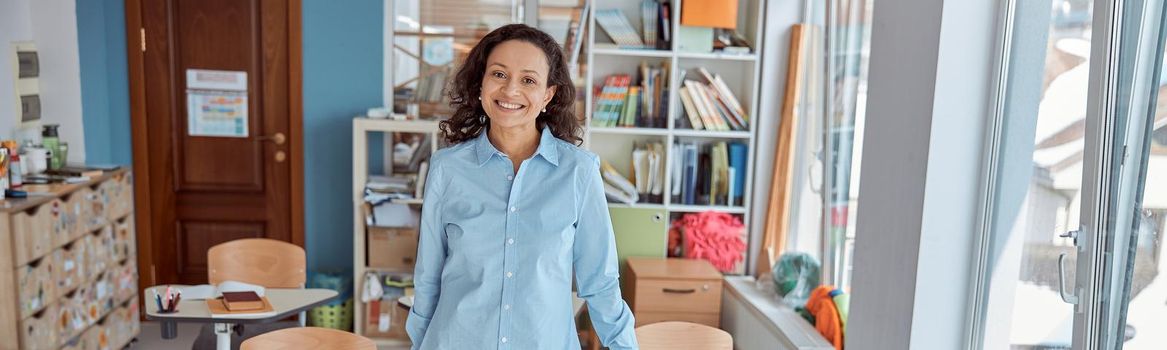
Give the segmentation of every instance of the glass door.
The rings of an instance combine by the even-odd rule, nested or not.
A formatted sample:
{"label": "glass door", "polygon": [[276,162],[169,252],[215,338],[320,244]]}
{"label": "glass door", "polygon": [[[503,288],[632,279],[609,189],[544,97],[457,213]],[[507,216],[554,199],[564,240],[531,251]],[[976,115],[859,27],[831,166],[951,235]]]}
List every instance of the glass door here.
{"label": "glass door", "polygon": [[1082,336],[1075,338],[1076,349],[1167,349],[1167,293],[1167,263],[1161,256],[1163,246],[1164,216],[1167,211],[1167,189],[1163,186],[1167,175],[1167,153],[1164,146],[1167,142],[1167,106],[1160,106],[1159,96],[1167,91],[1163,71],[1167,8],[1162,0],[1127,0],[1114,3],[1111,10],[1116,16],[1112,46],[1117,54],[1112,56],[1110,74],[1100,78],[1099,87],[1110,87],[1100,97],[1100,106],[1110,106],[1100,111],[1111,126],[1099,126],[1100,134],[1115,141],[1108,161],[1098,161],[1105,182],[1098,183],[1101,206],[1097,214],[1099,230],[1091,237],[1098,242],[1092,257],[1092,280],[1081,288],[1092,288],[1093,303],[1085,305],[1080,322]]}
{"label": "glass door", "polygon": [[1165,0],[1128,0],[1108,1],[1074,0],[1027,1],[1006,1],[995,124],[991,128],[984,227],[977,278],[978,295],[969,349],[1167,349],[1167,273],[1162,255],[1167,212],[1167,105],[1160,107],[1159,95],[1167,92],[1163,70]]}

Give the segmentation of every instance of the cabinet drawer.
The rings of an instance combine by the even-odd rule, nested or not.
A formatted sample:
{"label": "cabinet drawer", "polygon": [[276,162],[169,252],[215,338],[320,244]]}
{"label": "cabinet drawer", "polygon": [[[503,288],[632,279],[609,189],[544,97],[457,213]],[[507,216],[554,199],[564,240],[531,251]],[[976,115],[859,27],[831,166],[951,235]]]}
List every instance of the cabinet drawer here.
{"label": "cabinet drawer", "polygon": [[56,298],[55,282],[53,272],[53,268],[54,262],[52,258],[42,258],[34,264],[18,267],[20,317],[27,317],[35,311],[43,307]]}
{"label": "cabinet drawer", "polygon": [[136,262],[133,260],[127,260],[124,265],[114,267],[110,270],[114,275],[114,302],[117,303],[132,297],[137,290],[137,273]]}
{"label": "cabinet drawer", "polygon": [[88,250],[86,258],[86,266],[94,272],[105,271],[107,267],[116,265],[118,260],[116,259],[115,252],[114,229],[108,225],[98,230],[91,232],[83,238]]}
{"label": "cabinet drawer", "polygon": [[85,200],[83,192],[88,189],[82,189],[61,197],[60,224],[58,228],[58,245],[72,241],[84,233],[85,226],[81,221]]}
{"label": "cabinet drawer", "polygon": [[83,239],[57,249],[53,252],[54,278],[58,295],[67,293],[80,285],[87,278],[86,257],[86,246]]}
{"label": "cabinet drawer", "polygon": [[81,205],[79,221],[83,232],[87,232],[98,229],[105,225],[108,221],[106,211],[107,200],[101,191],[94,188],[82,188],[75,193],[74,197],[80,197],[81,201]]}
{"label": "cabinet drawer", "polygon": [[722,289],[721,281],[638,279],[635,283],[635,290],[634,311],[639,312],[653,311],[676,312],[719,313]]}
{"label": "cabinet drawer", "polygon": [[129,214],[132,210],[132,179],[131,175],[127,173],[122,173],[102,183],[100,189],[105,195],[107,202],[106,212],[109,220],[117,220]]}
{"label": "cabinet drawer", "polygon": [[136,238],[135,234],[134,219],[133,214],[115,222],[114,227],[114,243],[112,260],[119,262],[135,256]]}
{"label": "cabinet drawer", "polygon": [[711,313],[695,313],[673,312],[642,312],[635,313],[636,327],[659,322],[672,321],[678,321],[689,322],[707,325],[716,328],[720,327],[719,320],[719,314]]}
{"label": "cabinet drawer", "polygon": [[126,343],[138,334],[139,323],[138,306],[135,300],[125,306],[117,309],[111,315],[105,326],[108,334],[110,342],[114,347]]}
{"label": "cabinet drawer", "polygon": [[52,231],[53,210],[50,202],[14,214],[12,225],[14,240],[16,260],[16,264],[22,264],[38,258],[52,251],[55,241]]}
{"label": "cabinet drawer", "polygon": [[20,327],[20,348],[25,350],[40,349],[56,349],[58,337],[56,330],[57,310],[55,305],[51,305],[43,311],[22,320]]}

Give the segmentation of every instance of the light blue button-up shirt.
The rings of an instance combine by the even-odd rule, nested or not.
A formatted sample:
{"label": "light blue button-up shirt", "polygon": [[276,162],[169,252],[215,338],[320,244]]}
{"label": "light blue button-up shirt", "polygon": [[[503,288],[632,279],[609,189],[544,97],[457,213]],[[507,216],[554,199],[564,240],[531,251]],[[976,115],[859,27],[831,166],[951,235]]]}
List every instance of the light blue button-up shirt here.
{"label": "light blue button-up shirt", "polygon": [[596,155],[557,138],[544,127],[536,154],[522,162],[516,175],[511,160],[491,144],[484,132],[477,138],[434,153],[425,189],[418,256],[414,275],[415,299],[406,324],[415,349],[580,349],[572,306],[571,279],[574,270],[579,296],[585,300],[595,329],[603,344],[613,349],[638,349],[634,331],[634,317],[620,294],[615,243]]}

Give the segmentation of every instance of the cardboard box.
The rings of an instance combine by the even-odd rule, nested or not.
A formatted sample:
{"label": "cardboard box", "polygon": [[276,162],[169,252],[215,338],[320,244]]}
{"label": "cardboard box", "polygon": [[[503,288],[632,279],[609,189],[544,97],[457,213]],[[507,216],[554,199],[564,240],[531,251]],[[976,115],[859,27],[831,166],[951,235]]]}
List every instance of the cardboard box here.
{"label": "cardboard box", "polygon": [[418,246],[418,232],[417,228],[399,227],[393,228],[371,226],[367,228],[367,256],[368,266],[374,268],[388,269],[413,272]]}
{"label": "cardboard box", "polygon": [[364,327],[364,335],[371,338],[390,338],[408,340],[408,335],[405,328],[406,320],[408,316],[408,310],[399,304],[394,296],[392,300],[379,300],[368,304],[366,308],[370,314],[366,318],[366,323]]}

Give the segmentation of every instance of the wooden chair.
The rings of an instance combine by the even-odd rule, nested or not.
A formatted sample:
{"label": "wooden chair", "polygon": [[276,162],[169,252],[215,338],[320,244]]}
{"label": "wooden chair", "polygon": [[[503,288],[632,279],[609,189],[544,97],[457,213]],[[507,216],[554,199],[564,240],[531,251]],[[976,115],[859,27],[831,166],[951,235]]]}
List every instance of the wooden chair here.
{"label": "wooden chair", "polygon": [[259,335],[244,341],[241,345],[240,350],[295,350],[306,349],[355,350],[376,350],[377,348],[374,342],[367,338],[351,333],[327,328],[311,327],[300,327],[283,329]]}
{"label": "wooden chair", "polygon": [[697,350],[732,350],[733,346],[732,336],[723,330],[696,323],[670,321],[650,324],[638,327],[635,331],[641,349],[648,350],[659,349],[682,350],[688,349]]}
{"label": "wooden chair", "polygon": [[[258,285],[268,288],[304,288],[306,281],[306,255],[303,248],[283,241],[257,238],[228,241],[211,247],[207,252],[208,282],[213,285],[229,280]],[[261,334],[291,327],[301,327],[305,325],[306,313],[300,313],[298,322],[280,322],[265,324],[253,324],[245,326],[242,336],[232,336],[232,349],[238,349],[242,341]],[[192,349],[214,349],[215,339],[213,325],[206,325],[202,329]]]}
{"label": "wooden chair", "polygon": [[234,240],[211,247],[208,251],[208,277],[209,283],[216,285],[224,281],[231,280],[263,286],[267,288],[303,288],[306,281],[306,258],[304,249],[290,243],[276,240],[255,238]]}

